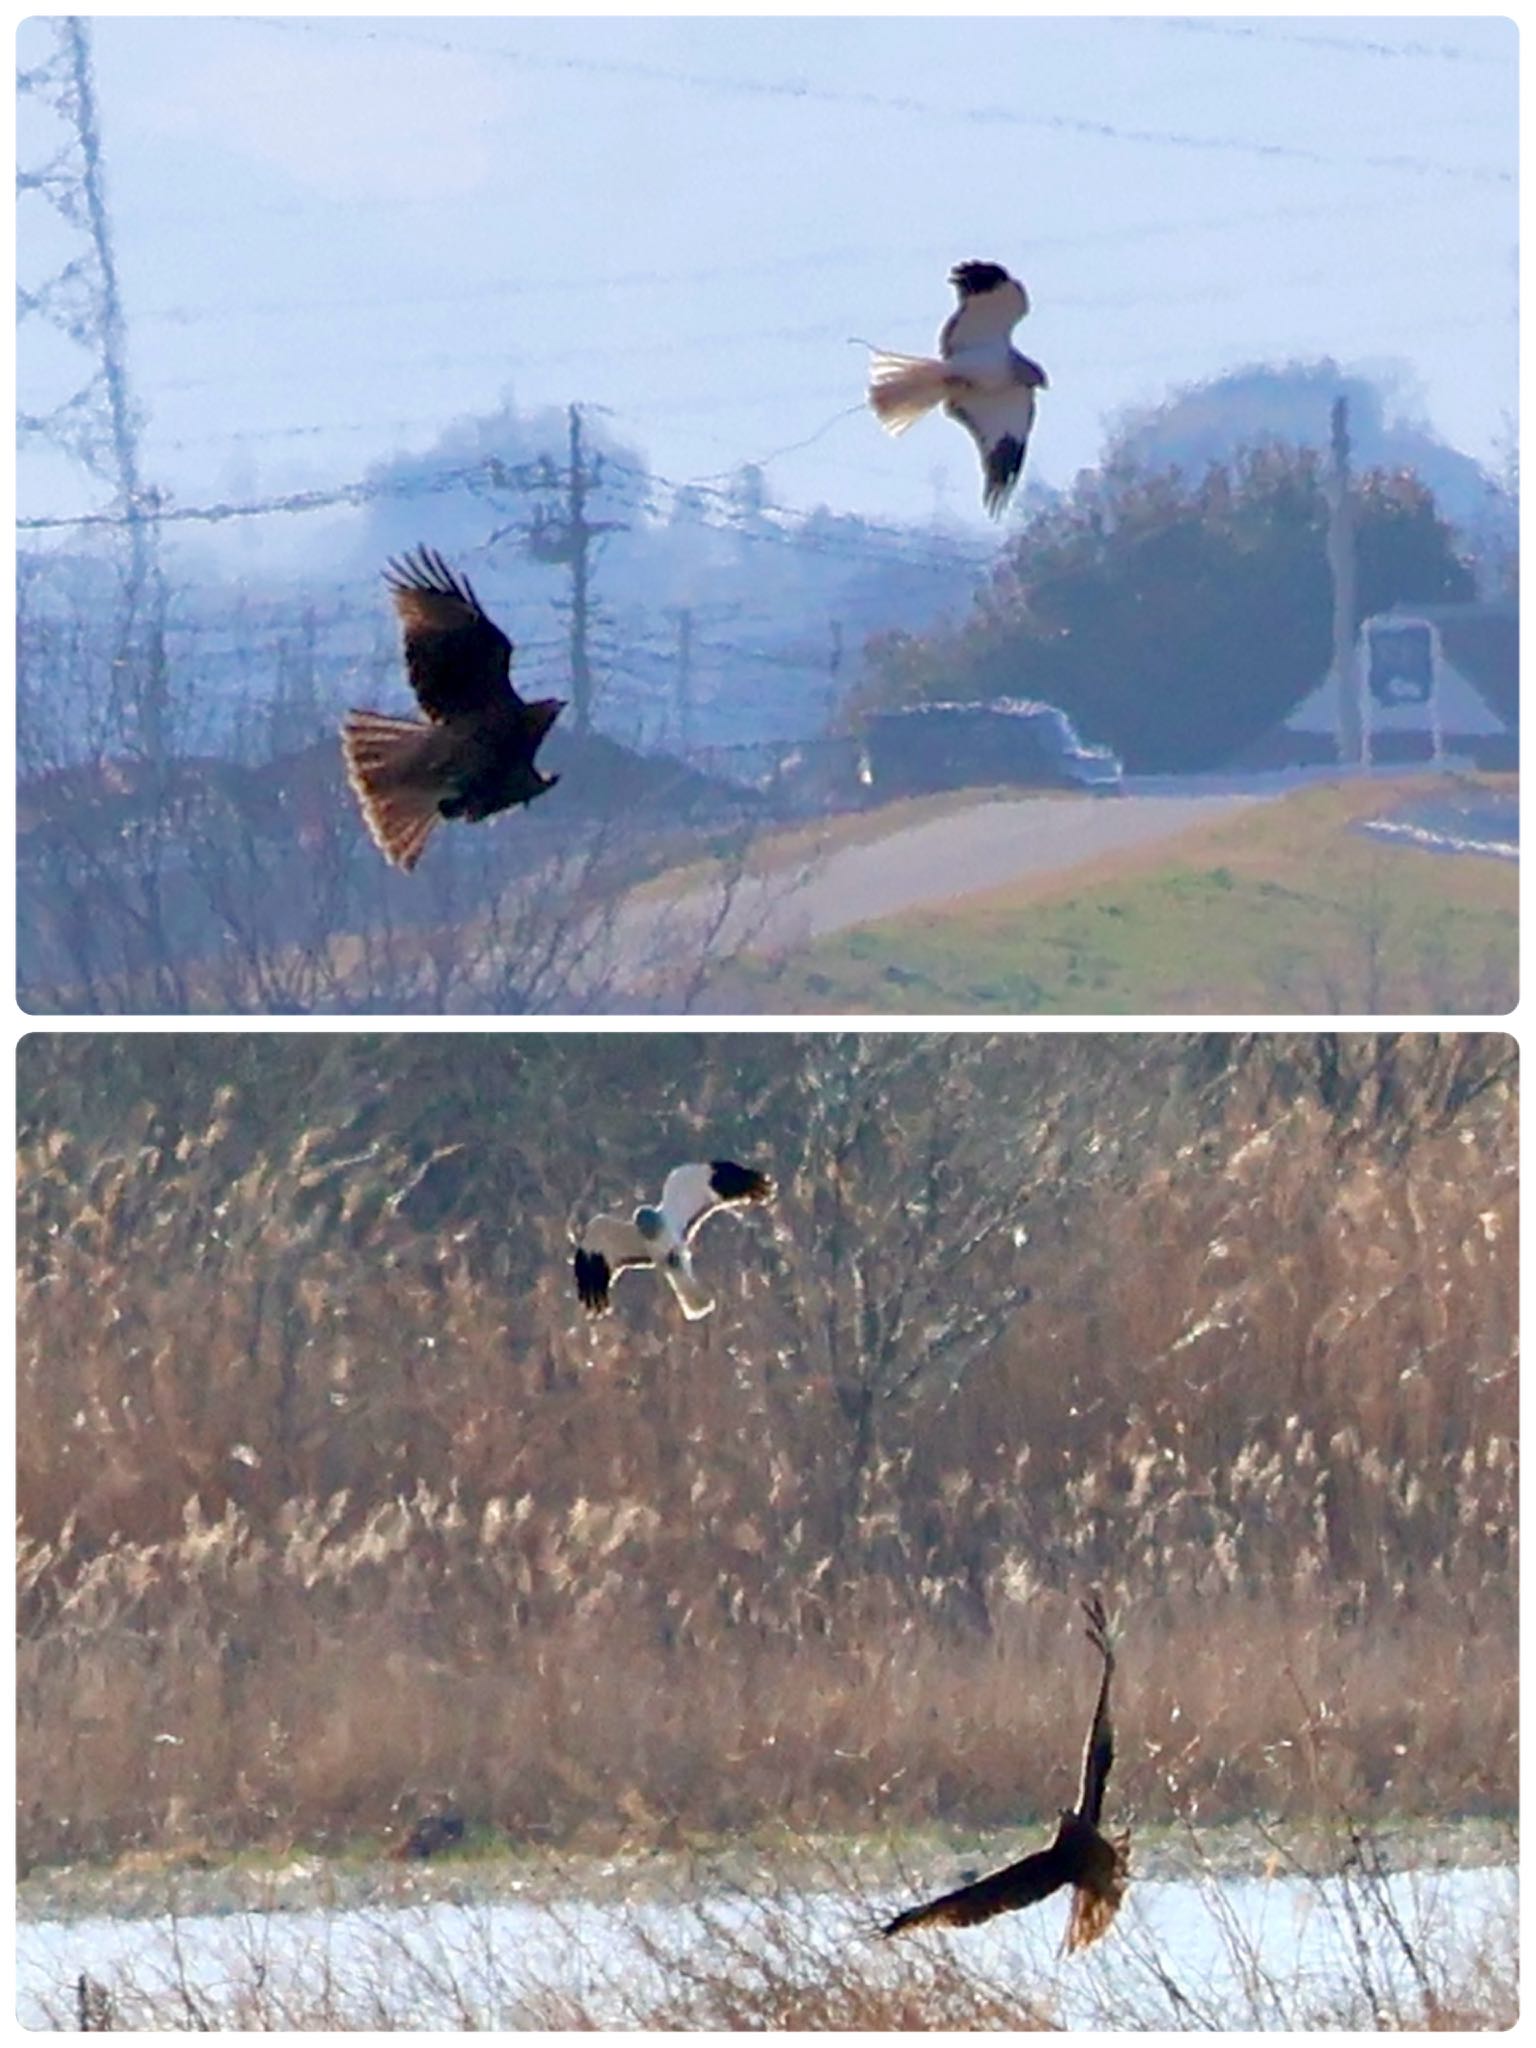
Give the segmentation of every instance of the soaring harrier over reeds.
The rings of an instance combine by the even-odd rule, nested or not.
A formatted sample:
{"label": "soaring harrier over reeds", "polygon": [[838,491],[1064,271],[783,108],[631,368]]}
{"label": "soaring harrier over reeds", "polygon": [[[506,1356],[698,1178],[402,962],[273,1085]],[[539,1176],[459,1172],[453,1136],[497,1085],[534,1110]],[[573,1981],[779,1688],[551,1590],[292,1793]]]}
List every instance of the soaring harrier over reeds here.
{"label": "soaring harrier over reeds", "polygon": [[922,1925],[967,1926],[1037,1903],[1068,1884],[1074,1892],[1064,1947],[1069,1952],[1089,1944],[1106,1932],[1121,1902],[1128,1877],[1129,1834],[1108,1838],[1099,1828],[1105,1786],[1114,1756],[1109,1697],[1114,1661],[1103,1604],[1097,1593],[1081,1603],[1088,1618],[1087,1635],[1103,1659],[1102,1682],[1085,1746],[1077,1806],[1060,1814],[1056,1834],[1049,1846],[975,1882],[898,1915],[881,1930],[888,1937]]}
{"label": "soaring harrier over reeds", "polygon": [[976,443],[983,467],[983,504],[990,515],[1001,516],[1020,476],[1035,415],[1037,390],[1047,388],[1046,372],[1011,346],[1011,331],[1030,308],[1026,288],[996,263],[969,261],[954,266],[949,277],[961,301],[940,332],[937,359],[873,350],[868,401],[883,427],[897,435],[937,405],[968,429]]}
{"label": "soaring harrier over reeds", "polygon": [[533,764],[539,745],[564,706],[558,698],[526,702],[510,683],[512,643],[484,612],[467,579],[452,572],[436,552],[423,546],[389,565],[385,575],[401,625],[408,679],[429,724],[356,708],[348,713],[342,732],[347,773],[373,839],[390,863],[412,870],[439,819],[478,821],[544,794],[560,778],[541,774]]}
{"label": "soaring harrier over reeds", "polygon": [[721,1208],[766,1201],[774,1194],[774,1184],[768,1174],[725,1160],[677,1166],[666,1177],[659,1206],[639,1206],[630,1218],[601,1214],[585,1226],[574,1251],[573,1268],[579,1298],[592,1316],[600,1315],[609,1309],[611,1284],[620,1273],[632,1267],[656,1266],[665,1274],[687,1318],[697,1319],[709,1314],[715,1303],[695,1276],[689,1245],[706,1218]]}

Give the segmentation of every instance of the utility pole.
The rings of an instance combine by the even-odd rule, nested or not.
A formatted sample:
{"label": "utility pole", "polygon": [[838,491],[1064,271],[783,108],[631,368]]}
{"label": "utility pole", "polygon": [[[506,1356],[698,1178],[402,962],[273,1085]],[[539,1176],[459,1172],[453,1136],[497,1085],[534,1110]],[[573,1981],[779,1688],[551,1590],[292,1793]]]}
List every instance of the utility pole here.
{"label": "utility pole", "polygon": [[1342,395],[1334,401],[1331,416],[1331,461],[1325,488],[1329,513],[1327,551],[1333,589],[1332,664],[1336,695],[1336,727],[1338,754],[1341,765],[1369,766],[1369,750],[1356,641],[1356,567],[1354,506],[1350,486],[1348,399]]}
{"label": "utility pole", "polygon": [[829,622],[828,674],[826,727],[830,734],[836,723],[839,694],[839,685],[844,653],[843,626],[840,620],[834,619]]}
{"label": "utility pole", "polygon": [[528,536],[529,551],[539,560],[568,565],[572,577],[569,603],[569,658],[574,728],[583,733],[591,730],[593,683],[590,653],[592,543],[606,533],[627,530],[626,522],[588,519],[586,508],[588,496],[602,478],[602,455],[588,461],[583,448],[581,407],[573,402],[568,409],[568,463],[563,480],[546,459],[540,481],[546,488],[564,488],[564,507],[558,514],[538,506]]}
{"label": "utility pole", "polygon": [[56,270],[17,291],[18,328],[41,321],[86,355],[86,378],[65,399],[35,412],[18,406],[18,441],[48,443],[109,486],[124,538],[119,570],[122,596],[114,661],[113,713],[121,720],[123,684],[129,684],[131,736],[147,759],[159,760],[165,747],[166,671],[163,641],[163,592],[158,562],[158,494],[143,484],[138,447],[138,416],[130,393],[124,321],[104,182],[102,149],[91,56],[89,22],[79,17],[41,18],[27,26],[52,38],[47,55],[18,75],[18,96],[47,108],[62,132],[52,153],[18,169],[18,200],[30,193],[52,208],[73,241]]}

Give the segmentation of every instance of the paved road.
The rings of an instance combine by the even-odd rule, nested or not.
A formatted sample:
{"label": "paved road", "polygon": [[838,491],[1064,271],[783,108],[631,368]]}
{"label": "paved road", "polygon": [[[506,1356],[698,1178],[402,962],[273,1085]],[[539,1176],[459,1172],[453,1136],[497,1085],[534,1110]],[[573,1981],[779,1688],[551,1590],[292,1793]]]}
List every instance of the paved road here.
{"label": "paved road", "polygon": [[1114,798],[1039,796],[991,800],[898,829],[885,836],[813,857],[801,868],[740,881],[723,920],[719,895],[712,889],[670,904],[654,899],[635,905],[624,917],[620,949],[627,972],[641,975],[693,953],[709,932],[709,951],[717,961],[741,950],[774,953],[879,918],[954,901],[978,892],[1063,871],[1106,854],[1131,850],[1240,811],[1278,792],[1267,789],[1204,794],[1137,794]]}
{"label": "paved road", "polygon": [[1103,855],[1133,849],[1222,817],[1262,799],[1253,794],[1034,798],[991,800],[906,827],[876,841],[844,847],[814,865],[797,894],[775,911],[773,937],[780,942],[798,943],[875,919],[954,900],[987,889],[1057,873]]}

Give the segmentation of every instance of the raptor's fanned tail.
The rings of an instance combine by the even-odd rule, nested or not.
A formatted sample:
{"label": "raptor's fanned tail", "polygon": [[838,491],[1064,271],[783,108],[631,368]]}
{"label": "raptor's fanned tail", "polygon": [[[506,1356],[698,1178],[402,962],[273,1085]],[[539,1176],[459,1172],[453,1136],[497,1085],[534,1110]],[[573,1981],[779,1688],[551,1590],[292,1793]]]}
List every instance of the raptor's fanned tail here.
{"label": "raptor's fanned tail", "polygon": [[945,399],[948,390],[945,366],[937,359],[877,350],[871,356],[870,368],[869,403],[881,425],[893,435],[902,433]]}
{"label": "raptor's fanned tail", "polygon": [[418,721],[396,718],[366,710],[352,710],[343,726],[343,750],[349,783],[357,796],[369,833],[390,863],[406,871],[415,867],[440,816],[437,799],[419,776],[423,744],[436,736]]}

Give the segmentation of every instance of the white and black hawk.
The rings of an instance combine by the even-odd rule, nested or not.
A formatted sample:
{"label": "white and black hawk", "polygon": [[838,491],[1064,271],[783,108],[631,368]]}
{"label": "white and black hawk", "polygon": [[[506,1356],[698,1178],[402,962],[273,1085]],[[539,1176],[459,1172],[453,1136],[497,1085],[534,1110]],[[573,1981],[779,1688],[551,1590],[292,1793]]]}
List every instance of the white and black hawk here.
{"label": "white and black hawk", "polygon": [[710,1313],[715,1303],[694,1272],[689,1244],[705,1220],[719,1209],[767,1201],[774,1195],[774,1183],[769,1175],[729,1160],[679,1165],[666,1176],[659,1205],[638,1207],[631,1218],[603,1214],[592,1219],[581,1232],[573,1254],[573,1270],[580,1301],[592,1316],[608,1311],[612,1282],[626,1269],[650,1266],[660,1269],[670,1284],[687,1318],[696,1320]]}
{"label": "white and black hawk", "polygon": [[1031,305],[1025,287],[996,263],[972,261],[957,264],[949,275],[960,301],[940,332],[937,359],[876,349],[872,354],[868,402],[883,428],[898,435],[938,404],[970,431],[982,459],[984,508],[995,518],[1003,512],[1021,474],[1036,409],[1036,391],[1048,387],[1045,370],[1011,346],[1011,333]]}

